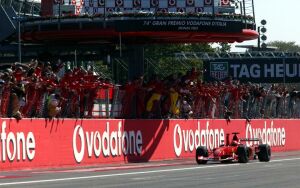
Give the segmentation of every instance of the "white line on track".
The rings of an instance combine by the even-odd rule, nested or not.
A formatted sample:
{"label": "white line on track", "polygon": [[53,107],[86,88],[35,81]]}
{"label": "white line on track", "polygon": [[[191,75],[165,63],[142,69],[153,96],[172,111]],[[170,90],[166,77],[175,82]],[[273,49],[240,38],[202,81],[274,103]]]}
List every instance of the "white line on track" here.
{"label": "white line on track", "polygon": [[[222,165],[224,164],[219,165],[207,166],[200,166],[184,168],[169,169],[157,170],[148,171],[134,172],[125,173],[109,174],[104,175],[86,176],[77,177],[65,178],[52,179],[36,180],[28,181],[14,182],[4,183],[0,183],[0,186],[21,185],[28,184],[35,184],[53,182],[58,182],[75,180],[88,179],[92,179],[110,177],[125,176],[130,175],[149,174],[153,173],[170,172],[180,171],[193,170],[199,169],[214,168],[218,168],[228,166],[233,166],[242,165],[238,163],[233,163],[235,164],[228,164]],[[289,161],[300,160],[300,158],[292,158],[288,159],[281,159],[269,161],[272,162],[278,162]],[[258,163],[260,162],[255,162],[253,163],[248,163],[249,165]]]}

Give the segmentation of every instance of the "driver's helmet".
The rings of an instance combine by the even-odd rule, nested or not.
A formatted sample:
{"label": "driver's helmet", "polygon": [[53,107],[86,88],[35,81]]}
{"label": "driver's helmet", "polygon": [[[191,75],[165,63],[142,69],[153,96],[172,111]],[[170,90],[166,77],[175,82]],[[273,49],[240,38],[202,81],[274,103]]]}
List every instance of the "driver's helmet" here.
{"label": "driver's helmet", "polygon": [[237,144],[238,146],[238,139],[237,135],[234,135],[232,139],[232,145],[236,146]]}
{"label": "driver's helmet", "polygon": [[238,145],[238,141],[237,140],[233,140],[231,144],[233,146],[237,146]]}
{"label": "driver's helmet", "polygon": [[234,135],[232,139],[234,141],[238,141],[238,139],[237,135]]}

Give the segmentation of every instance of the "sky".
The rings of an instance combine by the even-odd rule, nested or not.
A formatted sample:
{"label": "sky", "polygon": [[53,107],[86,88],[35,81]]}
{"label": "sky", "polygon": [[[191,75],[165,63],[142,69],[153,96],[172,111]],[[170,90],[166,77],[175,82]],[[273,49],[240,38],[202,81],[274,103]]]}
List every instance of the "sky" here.
{"label": "sky", "polygon": [[[266,26],[267,30],[266,35],[268,38],[266,42],[277,41],[275,40],[286,41],[295,41],[300,46],[300,0],[254,0],[255,7],[256,21],[258,27],[262,19],[265,19],[267,22]],[[257,40],[253,40],[255,41],[251,41],[240,43],[234,43],[233,46],[238,45],[257,45]],[[242,50],[233,47],[231,51],[240,51]]]}

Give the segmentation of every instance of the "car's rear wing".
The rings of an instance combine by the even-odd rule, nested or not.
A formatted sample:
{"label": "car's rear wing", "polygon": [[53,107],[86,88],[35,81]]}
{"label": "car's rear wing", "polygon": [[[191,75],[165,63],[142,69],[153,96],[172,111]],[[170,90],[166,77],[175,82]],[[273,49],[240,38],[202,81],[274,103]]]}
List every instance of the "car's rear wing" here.
{"label": "car's rear wing", "polygon": [[243,140],[244,142],[247,141],[259,141],[257,142],[262,143],[262,139],[258,138],[243,138],[239,139],[241,143]]}

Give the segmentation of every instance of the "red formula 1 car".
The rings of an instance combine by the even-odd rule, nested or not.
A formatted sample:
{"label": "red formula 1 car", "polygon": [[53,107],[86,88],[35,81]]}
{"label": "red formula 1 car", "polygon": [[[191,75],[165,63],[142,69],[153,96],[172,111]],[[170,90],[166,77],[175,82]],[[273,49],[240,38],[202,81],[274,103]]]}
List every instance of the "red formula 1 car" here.
{"label": "red formula 1 car", "polygon": [[223,145],[218,148],[214,148],[212,151],[208,151],[208,149],[207,148],[203,146],[199,146],[196,150],[196,162],[199,164],[205,164],[209,161],[215,161],[226,162],[237,161],[240,163],[246,163],[250,160],[254,160],[258,157],[259,161],[263,162],[267,162],[270,161],[271,155],[271,149],[269,145],[265,144],[257,144],[250,147],[246,146],[245,141],[259,141],[259,143],[261,143],[261,139],[239,139],[237,135],[240,133],[232,133],[233,137],[231,142],[229,142],[229,134],[226,135],[226,145]]}

